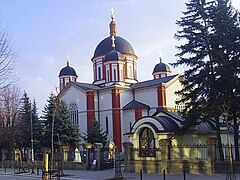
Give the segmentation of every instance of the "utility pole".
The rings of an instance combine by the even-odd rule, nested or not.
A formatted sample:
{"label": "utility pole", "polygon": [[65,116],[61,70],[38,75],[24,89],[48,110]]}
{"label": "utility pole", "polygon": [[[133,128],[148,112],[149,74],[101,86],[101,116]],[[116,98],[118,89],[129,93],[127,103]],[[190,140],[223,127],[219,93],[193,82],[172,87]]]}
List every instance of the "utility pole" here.
{"label": "utility pole", "polygon": [[32,173],[34,173],[34,148],[33,145],[34,147],[33,133],[33,126],[32,111],[32,104],[30,99],[30,113],[31,127],[31,154],[32,168]]}

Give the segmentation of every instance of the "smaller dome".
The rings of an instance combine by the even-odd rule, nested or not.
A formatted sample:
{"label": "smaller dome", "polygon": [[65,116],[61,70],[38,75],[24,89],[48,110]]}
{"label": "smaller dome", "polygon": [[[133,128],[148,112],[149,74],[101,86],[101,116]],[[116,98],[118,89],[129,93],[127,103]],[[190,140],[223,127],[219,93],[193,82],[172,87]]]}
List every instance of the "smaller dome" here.
{"label": "smaller dome", "polygon": [[160,63],[159,63],[154,67],[153,74],[155,73],[162,72],[170,72],[171,74],[171,69],[170,68],[167,64],[163,63],[162,62],[160,58]]}
{"label": "smaller dome", "polygon": [[64,76],[76,76],[77,78],[76,72],[73,68],[69,66],[69,62],[67,62],[67,66],[61,69],[60,74],[59,72],[59,77]]}
{"label": "smaller dome", "polygon": [[109,52],[106,54],[104,62],[110,61],[114,61],[121,60],[123,59],[123,55],[118,51],[117,52],[114,48],[113,50]]}

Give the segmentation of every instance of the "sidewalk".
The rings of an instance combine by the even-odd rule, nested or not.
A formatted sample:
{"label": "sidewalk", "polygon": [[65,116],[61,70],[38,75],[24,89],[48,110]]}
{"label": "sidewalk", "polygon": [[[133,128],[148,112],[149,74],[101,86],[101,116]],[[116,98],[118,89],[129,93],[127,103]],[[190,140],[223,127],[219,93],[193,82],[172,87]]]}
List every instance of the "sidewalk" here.
{"label": "sidewalk", "polygon": [[[65,176],[61,177],[62,180],[109,180],[114,178],[115,174],[114,168],[109,170],[98,171],[78,170],[64,170],[64,172]],[[227,175],[225,174],[216,174],[212,175],[198,174],[188,174],[187,172],[186,176],[186,180],[225,180]],[[0,175],[6,175],[13,174],[17,177],[18,176],[25,176],[32,177],[32,179],[41,179],[41,173],[40,171],[38,176],[37,174],[37,170],[35,168],[35,172],[34,174],[30,173],[26,174],[17,174],[19,175],[14,174],[13,169],[7,168],[5,174],[5,169],[1,168],[0,169]],[[163,180],[163,174],[157,174],[155,173],[151,174],[143,173],[142,176],[142,180]],[[135,180],[140,180],[140,173],[132,173],[122,172],[123,179],[132,180],[137,179]],[[183,174],[166,174],[165,180],[182,180],[184,179]],[[240,174],[235,174],[236,178],[240,180]]]}

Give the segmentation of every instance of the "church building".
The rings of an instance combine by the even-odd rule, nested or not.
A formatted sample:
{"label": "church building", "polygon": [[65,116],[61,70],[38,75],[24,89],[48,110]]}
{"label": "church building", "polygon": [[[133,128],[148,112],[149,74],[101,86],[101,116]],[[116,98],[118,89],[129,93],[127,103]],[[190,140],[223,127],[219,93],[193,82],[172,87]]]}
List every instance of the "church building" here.
{"label": "church building", "polygon": [[[161,57],[159,63],[153,66],[152,79],[139,82],[137,76],[137,68],[138,58],[131,44],[125,39],[117,34],[117,27],[113,13],[111,14],[110,34],[97,45],[91,60],[92,64],[93,78],[93,82],[87,83],[77,82],[78,77],[76,71],[67,63],[66,67],[62,68],[59,74],[59,83],[60,91],[59,98],[68,104],[71,119],[74,124],[78,125],[80,133],[85,133],[90,127],[92,122],[96,120],[100,122],[102,129],[108,133],[108,138],[113,140],[119,151],[122,151],[122,143],[129,140],[128,135],[132,130],[133,126],[141,119],[145,117],[150,117],[161,109],[169,111],[176,111],[182,108],[174,102],[180,98],[174,93],[181,88],[178,74],[172,75],[171,70],[167,64],[163,63]],[[167,123],[162,127],[166,129],[172,123]]]}

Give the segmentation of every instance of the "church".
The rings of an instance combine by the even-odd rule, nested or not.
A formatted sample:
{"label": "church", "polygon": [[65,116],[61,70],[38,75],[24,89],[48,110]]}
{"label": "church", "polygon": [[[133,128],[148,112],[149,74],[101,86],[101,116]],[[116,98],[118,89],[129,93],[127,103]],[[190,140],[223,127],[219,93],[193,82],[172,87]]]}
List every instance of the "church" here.
{"label": "church", "polygon": [[[139,127],[139,120],[147,117],[151,118],[160,110],[171,112],[179,111],[183,106],[175,104],[175,101],[180,98],[174,93],[182,88],[178,74],[171,74],[171,69],[167,64],[163,63],[161,57],[158,64],[153,65],[152,79],[139,82],[137,78],[137,62],[138,58],[131,44],[125,39],[117,34],[117,26],[114,16],[112,12],[109,28],[109,36],[104,39],[97,45],[91,60],[92,64],[93,78],[93,83],[83,83],[77,81],[77,74],[73,67],[71,67],[68,61],[66,67],[62,68],[59,74],[59,84],[60,90],[59,99],[67,103],[69,109],[72,122],[79,127],[79,132],[84,133],[91,127],[91,123],[95,120],[99,121],[102,129],[108,133],[108,138],[112,140],[121,153],[123,142],[129,141],[129,133],[133,132],[133,129]],[[155,123],[145,122],[153,126],[161,131],[165,131],[177,126],[181,128],[181,123],[177,123],[175,119],[169,118],[169,120],[162,121],[156,125],[152,125]]]}

